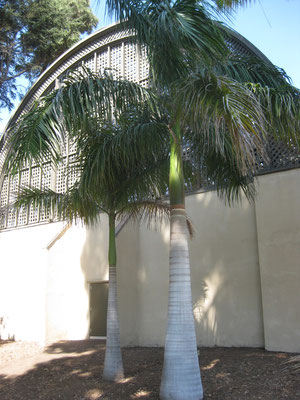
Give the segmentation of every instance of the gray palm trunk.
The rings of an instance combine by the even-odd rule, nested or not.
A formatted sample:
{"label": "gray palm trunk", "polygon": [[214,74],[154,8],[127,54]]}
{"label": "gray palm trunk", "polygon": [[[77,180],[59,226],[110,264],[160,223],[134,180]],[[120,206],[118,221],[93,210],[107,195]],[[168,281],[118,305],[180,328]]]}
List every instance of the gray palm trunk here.
{"label": "gray palm trunk", "polygon": [[123,365],[120,344],[120,340],[119,317],[117,299],[117,281],[116,264],[109,264],[109,291],[108,298],[107,321],[107,332],[106,349],[104,366],[103,377],[105,380],[112,381],[118,381],[124,377]]}
{"label": "gray palm trunk", "polygon": [[188,244],[188,233],[186,223],[186,214],[185,209],[174,208],[171,212],[170,249],[170,274],[169,293],[168,322],[164,355],[164,363],[160,393],[161,400],[199,400],[203,398],[203,392],[197,350],[197,346],[192,301],[190,271],[189,251]]}

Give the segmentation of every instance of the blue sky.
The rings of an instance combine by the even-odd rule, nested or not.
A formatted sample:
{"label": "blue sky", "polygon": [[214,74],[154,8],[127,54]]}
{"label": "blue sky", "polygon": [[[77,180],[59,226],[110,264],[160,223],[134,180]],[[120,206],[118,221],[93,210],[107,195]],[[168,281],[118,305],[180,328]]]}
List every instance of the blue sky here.
{"label": "blue sky", "polygon": [[245,37],[257,47],[276,65],[284,69],[292,79],[295,86],[300,88],[300,0],[256,0],[252,5],[239,10],[231,25],[234,29]]}
{"label": "blue sky", "polygon": [[[295,86],[300,88],[300,0],[255,0],[250,6],[240,9],[232,18],[228,24],[234,29],[245,37],[257,47],[276,65],[284,69],[291,78]],[[100,1],[101,5],[97,7],[96,0],[90,0],[94,11],[100,21],[98,28],[107,25],[110,21],[104,18],[104,0]],[[1,110],[0,115],[1,120],[0,123],[0,133],[1,133],[9,117],[9,112]]]}

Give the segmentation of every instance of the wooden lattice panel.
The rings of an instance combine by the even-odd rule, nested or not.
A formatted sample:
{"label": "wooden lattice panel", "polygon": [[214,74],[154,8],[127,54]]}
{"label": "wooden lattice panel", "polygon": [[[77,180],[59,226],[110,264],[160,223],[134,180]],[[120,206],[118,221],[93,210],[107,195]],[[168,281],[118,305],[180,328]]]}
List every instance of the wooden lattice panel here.
{"label": "wooden lattice panel", "polygon": [[9,186],[9,178],[6,176],[4,179],[2,188],[1,192],[0,201],[0,229],[4,228],[6,227],[7,215],[7,211],[4,207],[8,204]]}
{"label": "wooden lattice panel", "polygon": [[65,173],[65,163],[63,162],[61,162],[56,172],[56,180],[55,191],[59,193],[63,193],[66,191],[67,185]]}
{"label": "wooden lattice panel", "polygon": [[[43,164],[41,174],[41,188],[50,188],[51,186],[52,171],[53,171],[52,167],[50,162],[48,163]],[[39,217],[41,222],[44,221],[46,221],[50,219],[50,213],[47,211],[42,207],[40,209],[40,215]]]}
{"label": "wooden lattice panel", "polygon": [[[10,204],[14,202],[16,198],[19,188],[19,175],[14,175],[16,176],[11,176],[9,180],[9,189],[8,204]],[[17,215],[16,211],[10,208],[8,211],[7,216],[7,227],[11,227],[15,226],[17,221],[16,219]]]}
{"label": "wooden lattice panel", "polygon": [[[26,225],[28,221],[27,222],[28,212],[28,207],[23,207],[18,211],[17,216],[17,225],[19,226]],[[20,176],[20,185],[21,187],[28,186],[30,183],[30,179],[29,168],[25,168],[27,169],[21,171]]]}
{"label": "wooden lattice panel", "polygon": [[256,164],[257,174],[269,172],[276,171],[293,168],[300,168],[300,149],[294,145],[290,143],[287,144],[277,140],[270,136],[268,139],[266,146],[267,152],[267,156],[265,160],[258,156],[257,166]]}
{"label": "wooden lattice panel", "polygon": [[91,57],[90,57],[85,60],[84,59],[84,64],[86,68],[90,69],[91,71],[95,72],[95,59],[94,55]]}
{"label": "wooden lattice panel", "polygon": [[97,54],[97,71],[103,74],[108,67],[109,67],[108,50],[109,49],[105,49],[105,51],[103,51]]}
{"label": "wooden lattice panel", "polygon": [[300,166],[300,151],[297,147],[292,144],[285,145],[284,143],[276,141],[272,138],[268,142],[269,147],[269,151],[271,160],[270,169],[275,170]]}
{"label": "wooden lattice panel", "polygon": [[110,57],[110,62],[111,72],[114,78],[117,79],[123,77],[123,70],[122,72],[123,63],[122,44],[118,45],[111,48]]}
{"label": "wooden lattice panel", "polygon": [[0,208],[4,207],[7,204],[8,200],[9,183],[9,179],[7,176],[4,178],[3,185],[1,190],[0,203]]}
{"label": "wooden lattice panel", "polygon": [[[33,166],[35,167],[31,167],[30,176],[30,185],[31,187],[40,189],[41,187],[41,175],[42,171],[40,166]],[[39,220],[39,208],[35,208],[31,206],[29,210],[28,224],[29,223],[37,223]]]}
{"label": "wooden lattice panel", "polygon": [[78,177],[78,173],[77,164],[73,164],[76,159],[76,154],[75,154],[68,156],[68,168],[67,183],[67,187],[71,187],[75,182]]}
{"label": "wooden lattice panel", "polygon": [[124,78],[131,81],[137,81],[138,79],[138,68],[137,70],[138,64],[138,55],[136,50],[136,46],[132,43],[128,42],[124,44]]}
{"label": "wooden lattice panel", "polygon": [[148,87],[149,85],[149,64],[147,60],[147,52],[145,46],[143,46],[140,50],[139,48],[140,54],[140,75],[139,73],[140,84],[144,87]]}

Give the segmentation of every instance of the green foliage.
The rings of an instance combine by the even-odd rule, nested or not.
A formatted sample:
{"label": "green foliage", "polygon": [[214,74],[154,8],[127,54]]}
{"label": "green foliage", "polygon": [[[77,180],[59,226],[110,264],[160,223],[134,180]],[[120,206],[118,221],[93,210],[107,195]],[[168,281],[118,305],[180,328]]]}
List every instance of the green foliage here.
{"label": "green foliage", "polygon": [[31,0],[26,11],[26,19],[27,29],[22,36],[22,44],[25,50],[32,55],[32,63],[37,66],[42,70],[46,69],[48,65],[67,49],[79,40],[81,34],[85,32],[90,33],[96,25],[97,20],[89,7],[89,2],[85,0],[57,0],[37,1]]}
{"label": "green foliage", "polygon": [[108,10],[123,21],[135,31],[137,40],[146,46],[147,50],[152,78],[154,82],[161,86],[167,85],[175,80],[183,77],[197,61],[202,59],[209,63],[219,58],[221,54],[227,51],[221,32],[213,21],[212,16],[214,9],[199,1],[186,0],[182,1],[138,1],[106,0]]}
{"label": "green foliage", "polygon": [[[265,138],[271,133],[295,144],[299,142],[299,91],[291,86],[284,71],[257,57],[245,57],[231,48],[230,31],[216,20],[219,13],[227,14],[239,7],[247,5],[251,0],[214,0],[210,1],[184,0],[141,1],[107,0],[106,4],[109,12],[131,27],[135,31],[138,42],[147,47],[152,81],[157,88],[159,93],[163,92],[166,98],[166,107],[168,111],[170,131],[174,136],[174,131],[180,129],[182,145],[189,135],[188,145],[198,161],[193,164],[193,169],[199,161],[209,175],[208,179],[224,194],[228,186],[228,200],[237,198],[239,184],[249,199],[254,187],[247,188],[246,183],[251,183],[258,155],[265,159]],[[217,165],[214,173],[211,160],[222,162],[224,167]],[[232,179],[225,172],[226,168],[233,174]],[[185,181],[189,184],[193,179],[190,175]],[[180,163],[179,159],[175,163]]]}
{"label": "green foliage", "polygon": [[51,159],[54,164],[59,164],[61,154],[67,142],[71,141],[77,149],[66,169],[67,174],[77,172],[77,179],[68,189],[66,193],[57,193],[49,189],[23,188],[13,206],[18,208],[30,205],[41,206],[50,212],[56,212],[59,218],[70,220],[82,219],[89,225],[97,220],[100,211],[119,218],[147,219],[162,217],[170,208],[159,199],[167,190],[169,157],[168,150],[168,131],[156,106],[157,101],[150,91],[128,81],[115,80],[109,75],[100,76],[87,70],[69,74],[62,83],[61,88],[38,100],[33,106],[30,112],[21,117],[6,143],[6,158],[2,173],[15,173],[27,162],[41,162],[46,158]]}
{"label": "green foliage", "polygon": [[97,24],[97,19],[92,13],[87,0],[0,0],[0,19],[1,23],[0,32],[0,108],[12,108],[12,102],[19,90],[15,79],[24,74],[30,80],[34,79],[44,70],[61,54],[80,39],[80,34],[91,31]]}

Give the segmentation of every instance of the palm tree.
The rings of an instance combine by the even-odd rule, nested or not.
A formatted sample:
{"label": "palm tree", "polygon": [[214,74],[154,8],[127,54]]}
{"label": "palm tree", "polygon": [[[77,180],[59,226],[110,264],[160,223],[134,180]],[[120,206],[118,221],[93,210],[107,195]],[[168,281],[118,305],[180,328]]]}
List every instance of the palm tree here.
{"label": "palm tree", "polygon": [[[168,322],[165,347],[163,373],[160,394],[162,399],[188,399],[195,400],[202,399],[203,395],[197,352],[191,293],[189,257],[185,219],[184,179],[182,157],[182,146],[187,142],[191,150],[199,158],[208,157],[210,161],[224,161],[231,166],[225,174],[227,181],[232,171],[240,171],[240,176],[244,176],[244,188],[247,188],[247,176],[252,177],[255,167],[255,152],[263,155],[263,140],[266,134],[266,116],[272,116],[271,122],[283,118],[282,129],[273,128],[277,135],[281,134],[285,128],[285,136],[295,141],[297,136],[295,128],[299,127],[299,123],[294,122],[298,112],[296,104],[299,99],[299,92],[287,87],[287,83],[283,74],[273,66],[255,59],[254,69],[248,69],[250,62],[240,56],[233,60],[226,43],[227,31],[214,22],[214,16],[221,12],[228,12],[236,7],[248,4],[247,0],[216,0],[209,3],[193,0],[142,0],[106,0],[107,11],[134,30],[138,42],[146,47],[149,62],[152,86],[160,92],[167,93],[172,100],[169,108],[170,158],[169,190],[171,213],[170,256],[170,276]],[[229,197],[236,196],[238,192],[229,185],[227,193]],[[283,87],[282,94],[287,101],[281,103],[278,92]],[[273,97],[266,85],[272,86]],[[211,171],[215,171],[219,168],[215,166]]]}
{"label": "palm tree", "polygon": [[[156,219],[169,214],[169,205],[157,199],[165,193],[168,176],[168,151],[166,130],[158,115],[149,108],[149,92],[129,82],[114,81],[109,75],[102,78],[86,70],[81,73],[70,74],[63,82],[62,88],[41,99],[30,112],[22,117],[7,143],[7,155],[3,171],[16,171],[25,161],[32,160],[38,162],[48,155],[54,163],[59,163],[59,155],[67,140],[73,141],[77,149],[75,157],[68,166],[69,171],[76,172],[78,177],[65,193],[57,193],[49,189],[23,188],[12,206],[18,209],[31,206],[42,207],[47,211],[57,215],[61,219],[72,221],[78,218],[82,219],[87,226],[98,221],[100,212],[108,214],[109,232],[109,247],[108,251],[109,273],[109,288],[107,322],[107,341],[103,376],[105,380],[118,381],[123,377],[123,366],[120,345],[119,320],[117,302],[117,258],[115,238],[116,222],[124,219],[145,220]],[[91,101],[82,102],[90,96]],[[153,134],[157,138],[153,142]]]}

